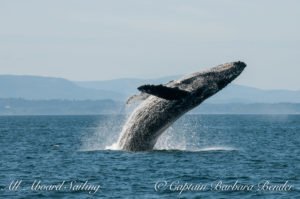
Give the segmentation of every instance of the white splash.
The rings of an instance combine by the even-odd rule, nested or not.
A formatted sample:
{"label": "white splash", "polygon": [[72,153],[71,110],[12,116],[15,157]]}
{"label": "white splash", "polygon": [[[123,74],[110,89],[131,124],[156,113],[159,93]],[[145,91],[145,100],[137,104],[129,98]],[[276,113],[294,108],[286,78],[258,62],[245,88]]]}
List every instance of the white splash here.
{"label": "white splash", "polygon": [[[194,117],[183,117],[172,126],[167,129],[159,138],[154,148],[156,150],[173,150],[192,151],[196,152],[201,151],[230,151],[239,150],[236,148],[228,145],[219,140],[218,141],[210,139],[208,139],[205,135],[210,133],[209,128],[205,126],[201,123],[201,119]],[[180,125],[176,124],[176,123],[180,123]]]}
{"label": "white splash", "polygon": [[[193,118],[191,122],[191,118],[187,119],[183,117],[165,131],[159,138],[154,148],[156,150],[179,150],[190,151],[194,151],[199,149],[199,144],[198,139],[194,139],[199,137],[199,132],[197,132],[198,122],[197,120],[193,120]],[[181,125],[176,125],[179,121]],[[173,126],[177,126],[174,129]]]}
{"label": "white splash", "polygon": [[118,142],[113,143],[112,145],[108,146],[105,147],[105,150],[121,150],[118,144]]}
{"label": "white splash", "polygon": [[131,112],[133,111],[135,107],[131,105],[132,106],[126,106],[125,110],[126,114],[125,116],[119,115],[106,115],[101,118],[98,126],[94,131],[90,133],[85,131],[81,141],[82,145],[79,151],[87,151],[108,150],[120,150],[117,143],[120,134],[123,126]]}
{"label": "white splash", "polygon": [[106,115],[101,118],[99,125],[95,130],[89,133],[90,132],[84,132],[84,136],[82,138],[82,145],[80,151],[89,151],[102,150],[106,150],[107,146],[110,146],[114,144],[118,138],[120,131],[121,127],[124,123],[120,120],[123,120],[122,116],[118,116],[114,115],[115,116],[110,116]]}

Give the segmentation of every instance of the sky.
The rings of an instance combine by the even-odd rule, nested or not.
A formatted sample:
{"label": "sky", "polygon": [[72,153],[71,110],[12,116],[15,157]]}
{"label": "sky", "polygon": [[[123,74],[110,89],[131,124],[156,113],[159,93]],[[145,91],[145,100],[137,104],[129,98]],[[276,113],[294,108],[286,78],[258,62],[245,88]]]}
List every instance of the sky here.
{"label": "sky", "polygon": [[154,78],[189,73],[206,69],[224,63],[240,60],[246,62],[248,66],[235,83],[264,89],[279,89],[300,90],[300,1],[296,0],[253,0],[249,1],[243,0],[113,0],[56,0],[34,1],[0,0],[0,74],[33,75],[60,77],[78,81],[103,80],[122,78]]}

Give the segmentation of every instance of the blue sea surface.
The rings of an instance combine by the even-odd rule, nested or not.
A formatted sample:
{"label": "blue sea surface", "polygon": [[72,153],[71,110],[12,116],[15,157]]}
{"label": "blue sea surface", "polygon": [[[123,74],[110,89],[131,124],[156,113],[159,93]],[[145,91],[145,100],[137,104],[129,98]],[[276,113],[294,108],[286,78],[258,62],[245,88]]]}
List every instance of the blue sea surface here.
{"label": "blue sea surface", "polygon": [[127,152],[116,150],[108,150],[117,140],[127,116],[117,115],[101,115],[97,116],[0,116],[0,198],[173,198],[300,198],[300,115],[186,115],[173,124],[159,139],[155,150],[147,152]]}

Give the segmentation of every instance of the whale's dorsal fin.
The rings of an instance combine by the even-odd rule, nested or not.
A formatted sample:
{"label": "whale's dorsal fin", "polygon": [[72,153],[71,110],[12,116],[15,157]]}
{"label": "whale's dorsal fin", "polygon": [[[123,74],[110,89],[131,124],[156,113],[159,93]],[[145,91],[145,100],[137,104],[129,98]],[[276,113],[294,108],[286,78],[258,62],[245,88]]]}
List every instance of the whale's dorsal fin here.
{"label": "whale's dorsal fin", "polygon": [[188,96],[189,94],[190,96],[190,92],[182,90],[178,88],[173,88],[165,86],[160,84],[161,85],[145,85],[138,87],[138,91],[139,89],[141,92],[156,96],[167,100],[177,100]]}

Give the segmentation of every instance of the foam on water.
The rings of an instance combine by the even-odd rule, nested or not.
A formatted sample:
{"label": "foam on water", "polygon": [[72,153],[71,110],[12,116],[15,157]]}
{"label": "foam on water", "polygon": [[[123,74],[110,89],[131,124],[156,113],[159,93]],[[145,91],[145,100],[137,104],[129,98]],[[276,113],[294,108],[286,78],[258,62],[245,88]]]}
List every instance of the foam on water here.
{"label": "foam on water", "polygon": [[217,146],[210,146],[212,147],[207,147],[201,148],[198,150],[196,151],[231,151],[238,150],[238,149],[233,147]]}

